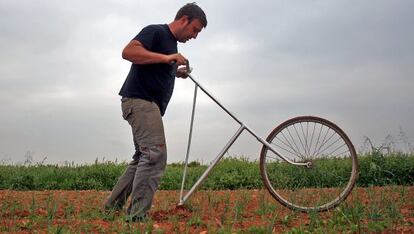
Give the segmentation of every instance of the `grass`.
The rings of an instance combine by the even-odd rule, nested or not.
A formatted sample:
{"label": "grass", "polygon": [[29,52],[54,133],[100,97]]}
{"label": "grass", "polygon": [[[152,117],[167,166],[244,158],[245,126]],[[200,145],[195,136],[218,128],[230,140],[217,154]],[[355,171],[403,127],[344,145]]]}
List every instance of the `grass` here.
{"label": "grass", "polygon": [[[91,165],[80,165],[68,164],[63,166],[38,164],[32,165],[0,165],[0,189],[31,190],[111,190],[115,183],[126,167],[127,163],[107,162],[96,162]],[[380,154],[359,155],[360,176],[356,184],[361,187],[391,185],[414,185],[414,155],[408,155],[398,154],[385,156]],[[244,158],[229,158],[223,159],[211,173],[200,189],[206,190],[241,189],[262,189],[263,185],[260,175],[258,161],[250,161]],[[324,171],[317,171],[310,173],[288,165],[274,165],[273,169],[272,180],[277,181],[278,186],[289,188],[294,186],[309,187],[327,187],[338,184],[338,177],[346,178],[341,175],[347,166],[345,162],[338,160],[326,160],[319,164]],[[168,165],[160,185],[160,190],[175,190],[180,189],[183,169],[183,163],[175,163]],[[189,166],[188,175],[185,188],[188,189],[197,180],[207,167],[196,162],[192,162]]]}

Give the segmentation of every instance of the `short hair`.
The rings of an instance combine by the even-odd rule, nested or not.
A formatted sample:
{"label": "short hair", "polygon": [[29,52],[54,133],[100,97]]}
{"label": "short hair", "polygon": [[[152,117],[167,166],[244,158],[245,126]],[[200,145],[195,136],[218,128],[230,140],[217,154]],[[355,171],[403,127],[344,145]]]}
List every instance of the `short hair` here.
{"label": "short hair", "polygon": [[179,9],[176,15],[175,20],[177,20],[184,16],[187,16],[190,23],[193,19],[199,19],[205,29],[206,25],[207,27],[207,21],[206,16],[203,10],[194,2],[192,3],[188,3]]}

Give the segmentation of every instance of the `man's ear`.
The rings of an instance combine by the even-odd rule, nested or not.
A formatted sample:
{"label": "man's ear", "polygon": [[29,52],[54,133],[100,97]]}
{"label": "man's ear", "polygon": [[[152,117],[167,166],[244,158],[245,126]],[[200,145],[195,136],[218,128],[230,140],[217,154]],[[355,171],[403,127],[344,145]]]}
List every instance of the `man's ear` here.
{"label": "man's ear", "polygon": [[184,26],[188,25],[190,22],[189,17],[186,15],[183,16],[179,19],[180,23]]}

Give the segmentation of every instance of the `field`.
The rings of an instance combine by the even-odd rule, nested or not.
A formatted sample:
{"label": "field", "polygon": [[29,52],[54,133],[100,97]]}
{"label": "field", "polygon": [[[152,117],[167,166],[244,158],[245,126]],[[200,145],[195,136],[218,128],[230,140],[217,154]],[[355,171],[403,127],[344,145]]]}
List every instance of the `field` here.
{"label": "field", "polygon": [[[0,165],[0,189],[25,190],[111,190],[117,179],[126,167],[127,162],[96,161],[92,164],[80,165],[69,163],[62,165],[50,165],[32,162],[27,164],[21,165]],[[414,154],[406,155],[400,154],[384,156],[375,153],[374,155],[364,155],[358,157],[360,173],[357,185],[361,187],[392,185],[401,185],[410,186],[414,185]],[[217,190],[254,189],[263,189],[263,184],[260,174],[258,162],[240,158],[229,157],[222,160],[213,170],[203,185],[203,189]],[[180,190],[183,168],[183,163],[168,164],[160,186],[160,190]],[[197,162],[190,162],[186,185],[191,186],[208,167]],[[324,176],[326,186],[331,187],[337,182],[338,168],[343,168],[347,165],[342,165],[342,161],[331,160],[326,162],[331,165],[326,168],[334,168],[332,173]],[[298,171],[291,167],[283,167],[277,170],[283,175],[298,176]],[[310,174],[304,174],[294,180],[300,179],[307,184],[313,180]]]}
{"label": "field", "polygon": [[[306,214],[287,209],[274,200],[264,188],[260,176],[258,163],[238,158],[228,158],[220,162],[202,186],[183,207],[176,207],[183,165],[179,163],[168,165],[148,219],[140,223],[127,223],[124,213],[105,212],[102,208],[102,203],[119,176],[125,168],[126,163],[108,162],[96,162],[90,165],[45,165],[37,163],[31,163],[23,165],[0,165],[0,233],[155,233],[347,233],[414,233],[414,155],[359,155],[360,174],[356,187],[346,201],[336,208],[327,212]],[[276,169],[283,175],[291,175],[294,182],[300,180],[308,187],[301,191],[313,197],[333,192],[323,187],[334,187],[341,170],[347,166],[340,160],[323,161],[323,166],[330,169],[329,173],[323,172],[324,186],[315,188],[311,181],[322,182],[319,175],[303,174],[284,166]],[[187,190],[207,167],[192,161],[189,170]],[[283,187],[294,186],[295,183],[285,183]]]}
{"label": "field", "polygon": [[414,187],[392,186],[382,187],[356,188],[349,198],[337,208],[329,212],[305,214],[292,211],[280,205],[268,195],[267,191],[261,190],[198,191],[184,207],[176,207],[178,196],[178,191],[158,191],[148,220],[141,223],[131,223],[125,222],[125,216],[121,213],[105,213],[102,208],[102,202],[109,192],[95,191],[22,191],[0,190],[0,232],[27,233],[39,232],[50,233],[89,233],[93,232],[142,233],[276,233],[284,232],[291,233],[336,233],[340,232],[351,233],[414,233]]}

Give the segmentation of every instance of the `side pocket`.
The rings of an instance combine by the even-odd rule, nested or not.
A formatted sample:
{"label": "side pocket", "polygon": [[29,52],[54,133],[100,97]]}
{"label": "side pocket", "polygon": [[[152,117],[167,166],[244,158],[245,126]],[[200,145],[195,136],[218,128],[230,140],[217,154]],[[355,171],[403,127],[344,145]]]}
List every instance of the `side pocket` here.
{"label": "side pocket", "polygon": [[165,144],[157,144],[159,145],[155,145],[144,147],[146,146],[142,147],[140,145],[140,151],[147,155],[149,160],[149,163],[150,165],[161,164],[159,163],[164,164],[164,161],[166,161],[166,148]]}
{"label": "side pocket", "polygon": [[126,108],[122,110],[123,114],[122,112],[122,116],[126,121],[127,119],[132,113],[132,108]]}
{"label": "side pocket", "polygon": [[139,161],[134,159],[128,164],[131,165],[137,165]]}

